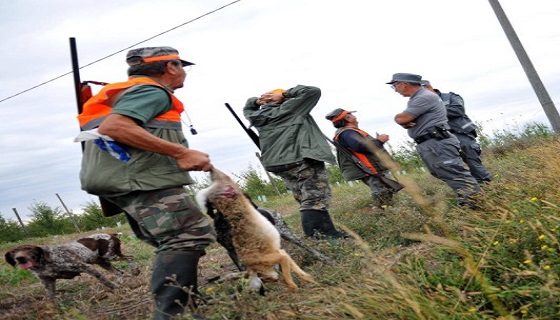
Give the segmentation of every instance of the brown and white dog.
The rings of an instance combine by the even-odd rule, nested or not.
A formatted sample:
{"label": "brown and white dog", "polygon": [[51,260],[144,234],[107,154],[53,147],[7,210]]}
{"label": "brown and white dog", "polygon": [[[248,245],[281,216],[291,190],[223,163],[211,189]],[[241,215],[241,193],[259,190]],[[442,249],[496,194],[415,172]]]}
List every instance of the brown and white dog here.
{"label": "brown and white dog", "polygon": [[302,270],[280,246],[280,234],[273,224],[260,213],[255,208],[233,180],[228,176],[216,168],[212,168],[211,173],[212,184],[207,188],[199,192],[196,197],[198,203],[201,208],[215,209],[222,213],[231,227],[232,242],[240,261],[246,266],[250,286],[254,289],[259,289],[262,285],[259,275],[265,279],[278,280],[279,276],[274,267],[280,265],[282,273],[282,278],[289,291],[294,291],[297,287],[291,275],[292,271],[304,281],[312,283],[314,282],[311,276]]}
{"label": "brown and white dog", "polygon": [[131,269],[131,273],[137,275],[139,271],[131,256],[124,256],[121,251],[121,243],[116,234],[93,234],[69,243],[58,245],[21,245],[13,248],[4,254],[6,262],[15,267],[30,271],[41,280],[47,291],[47,298],[53,302],[56,298],[55,283],[57,279],[71,279],[83,273],[92,275],[109,288],[114,289],[118,286],[93,267],[92,264],[97,264],[103,268],[117,275],[122,275],[122,271],[113,267],[111,261],[127,260]]}

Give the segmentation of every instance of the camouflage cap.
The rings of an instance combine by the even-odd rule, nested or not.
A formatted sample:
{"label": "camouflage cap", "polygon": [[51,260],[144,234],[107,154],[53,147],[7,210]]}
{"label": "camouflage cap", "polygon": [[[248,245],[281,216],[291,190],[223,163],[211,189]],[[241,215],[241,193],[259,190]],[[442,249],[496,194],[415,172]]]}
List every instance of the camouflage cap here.
{"label": "camouflage cap", "polygon": [[334,122],[338,121],[344,118],[347,115],[355,112],[357,111],[348,111],[341,108],[337,108],[329,113],[325,116],[327,120]]}
{"label": "camouflage cap", "polygon": [[175,49],[171,47],[164,46],[162,47],[149,47],[133,49],[127,53],[126,60],[129,66],[139,65],[143,63],[148,63],[157,61],[174,60],[180,60],[183,66],[194,65],[194,63],[180,59],[179,52]]}

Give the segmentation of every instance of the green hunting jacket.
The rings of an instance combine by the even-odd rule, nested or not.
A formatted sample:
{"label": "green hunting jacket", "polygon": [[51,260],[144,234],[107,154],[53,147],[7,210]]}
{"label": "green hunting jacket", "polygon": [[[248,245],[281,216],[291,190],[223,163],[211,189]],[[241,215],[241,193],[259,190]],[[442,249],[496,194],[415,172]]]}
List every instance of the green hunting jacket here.
{"label": "green hunting jacket", "polygon": [[310,114],[320,98],[322,92],[316,87],[299,85],[284,92],[284,96],[289,99],[280,104],[269,104],[260,106],[256,104],[257,97],[249,98],[243,110],[245,118],[258,130],[262,156],[262,162],[265,168],[296,163],[306,158],[335,164],[335,158],[328,143],[320,129]]}

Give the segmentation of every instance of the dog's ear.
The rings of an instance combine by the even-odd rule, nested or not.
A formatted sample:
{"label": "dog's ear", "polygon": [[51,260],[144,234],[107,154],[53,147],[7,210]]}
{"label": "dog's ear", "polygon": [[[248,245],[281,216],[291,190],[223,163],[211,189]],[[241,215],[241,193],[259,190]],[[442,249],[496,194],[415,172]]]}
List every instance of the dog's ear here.
{"label": "dog's ear", "polygon": [[13,250],[11,250],[5,253],[5,261],[14,267],[15,267],[16,263],[16,262],[13,257]]}
{"label": "dog's ear", "polygon": [[98,241],[103,239],[82,238],[76,241],[86,247],[92,251],[98,250],[100,241]]}
{"label": "dog's ear", "polygon": [[97,242],[98,255],[101,256],[103,256],[107,254],[109,250],[109,241],[105,239],[98,239]]}
{"label": "dog's ear", "polygon": [[36,260],[38,263],[42,263],[43,260],[48,263],[52,262],[52,259],[49,251],[48,250],[44,250],[43,248],[39,246],[35,246],[32,251],[33,251],[33,254],[36,255],[37,259]]}

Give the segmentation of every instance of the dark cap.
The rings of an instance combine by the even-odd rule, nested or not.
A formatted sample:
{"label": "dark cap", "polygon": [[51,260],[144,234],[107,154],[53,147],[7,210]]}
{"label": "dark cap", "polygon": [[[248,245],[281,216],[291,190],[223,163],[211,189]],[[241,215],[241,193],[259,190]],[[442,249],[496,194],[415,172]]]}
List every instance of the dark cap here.
{"label": "dark cap", "polygon": [[431,83],[427,80],[421,80],[420,84],[423,86],[431,85]]}
{"label": "dark cap", "polygon": [[396,82],[404,82],[417,84],[421,84],[421,80],[422,76],[414,74],[406,73],[397,73],[393,74],[392,80],[386,83],[387,84],[392,84]]}
{"label": "dark cap", "polygon": [[342,119],[348,114],[350,114],[355,112],[357,111],[348,111],[341,108],[337,108],[329,113],[325,116],[327,120],[334,122],[338,121]]}
{"label": "dark cap", "polygon": [[176,49],[169,47],[166,46],[162,47],[149,47],[133,49],[127,53],[126,60],[129,66],[133,66],[157,61],[174,60],[180,60],[183,66],[194,65],[194,63],[183,60],[179,58],[179,53]]}

